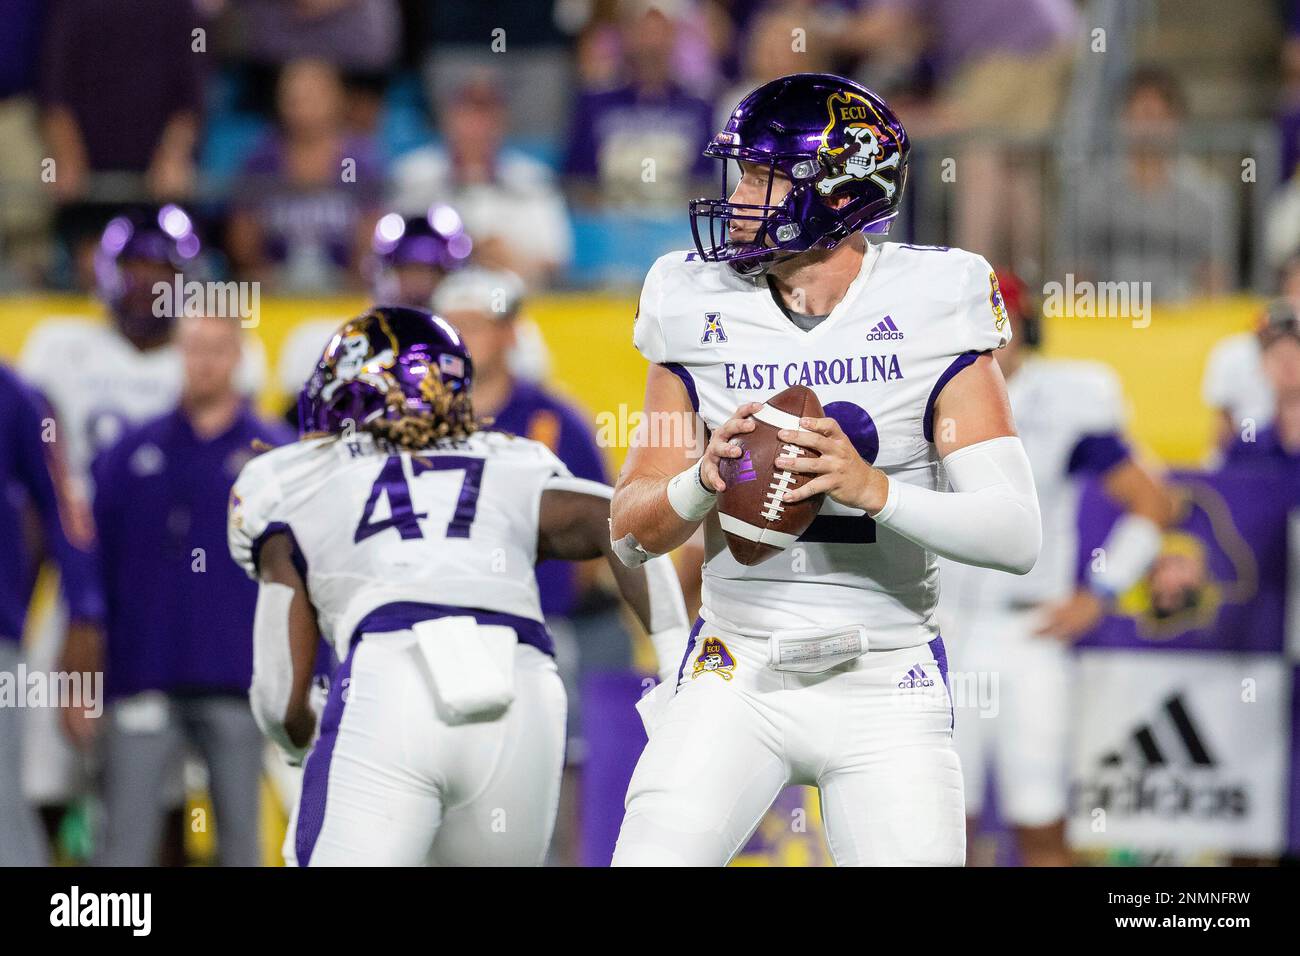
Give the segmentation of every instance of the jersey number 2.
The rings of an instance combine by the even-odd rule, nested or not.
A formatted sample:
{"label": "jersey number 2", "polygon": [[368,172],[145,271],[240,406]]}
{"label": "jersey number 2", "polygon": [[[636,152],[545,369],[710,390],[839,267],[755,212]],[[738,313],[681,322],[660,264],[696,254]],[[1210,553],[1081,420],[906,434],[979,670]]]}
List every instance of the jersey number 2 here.
{"label": "jersey number 2", "polygon": [[[415,512],[401,456],[390,456],[386,461],[370,492],[354,537],[354,543],[359,543],[369,537],[391,528],[396,529],[402,539],[416,539],[424,537],[418,522],[429,514]],[[411,457],[413,478],[427,471],[463,471],[464,475],[455,510],[445,532],[447,538],[468,538],[475,515],[486,459],[457,456]],[[390,517],[372,522],[373,512],[381,495],[387,495]]]}

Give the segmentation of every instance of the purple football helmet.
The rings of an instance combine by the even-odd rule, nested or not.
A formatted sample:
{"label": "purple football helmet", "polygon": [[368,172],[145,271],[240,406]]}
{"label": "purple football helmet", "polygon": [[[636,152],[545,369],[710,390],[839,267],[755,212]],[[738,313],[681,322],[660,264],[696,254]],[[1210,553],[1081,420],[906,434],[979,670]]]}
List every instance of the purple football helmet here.
{"label": "purple football helmet", "polygon": [[153,283],[132,275],[124,266],[132,262],[148,263],[182,274],[196,263],[201,247],[192,219],[184,209],[174,203],[159,207],[133,211],[114,217],[104,229],[96,252],[94,264],[98,293],[128,335],[149,336],[165,330],[171,318],[153,316]]}
{"label": "purple football helmet", "polygon": [[[698,254],[706,261],[727,262],[741,274],[759,275],[774,263],[816,247],[831,248],[856,231],[885,234],[898,212],[907,175],[909,146],[907,135],[896,115],[877,94],[852,81],[830,74],[805,73],[787,76],[759,87],[740,102],[725,126],[704,150],[705,155],[722,161],[722,198],[692,200],[689,210]],[[729,202],[728,161],[746,161],[768,167],[768,194],[763,204]],[[729,225],[735,220],[760,223],[753,241],[731,241]],[[771,202],[772,181],[778,171],[791,181],[791,191],[778,203]]]}
{"label": "purple football helmet", "polygon": [[[472,242],[458,213],[448,205],[433,205],[424,216],[405,217],[398,213],[390,213],[382,217],[376,225],[371,247],[375,258],[374,290],[378,301],[406,300],[401,283],[394,270],[410,265],[423,266],[441,273],[452,271],[466,264],[472,250]],[[421,302],[404,302],[418,307],[427,307],[429,295],[420,294]]]}
{"label": "purple football helmet", "polygon": [[378,306],[344,324],[329,340],[319,363],[299,395],[299,433],[344,431],[349,421],[358,429],[381,418],[396,419],[406,416],[434,415],[454,419],[458,405],[449,400],[470,391],[473,372],[470,355],[457,330],[448,321],[425,310],[400,306]]}

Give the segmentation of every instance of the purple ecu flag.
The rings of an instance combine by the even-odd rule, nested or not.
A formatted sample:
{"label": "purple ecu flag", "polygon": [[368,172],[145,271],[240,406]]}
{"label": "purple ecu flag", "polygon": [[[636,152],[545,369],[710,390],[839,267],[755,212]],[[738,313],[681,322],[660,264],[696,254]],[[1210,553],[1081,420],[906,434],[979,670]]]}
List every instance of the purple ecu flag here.
{"label": "purple ecu flag", "polygon": [[[1069,827],[1071,840],[1083,850],[1130,850],[1170,853],[1187,862],[1211,854],[1277,855],[1300,845],[1300,770],[1296,757],[1295,669],[1287,658],[1288,525],[1298,485],[1291,468],[1245,465],[1214,473],[1174,472],[1168,480],[1179,503],[1178,519],[1164,534],[1160,552],[1144,579],[1116,598],[1113,612],[1078,645]],[[1105,561],[1104,541],[1119,512],[1095,484],[1085,489],[1080,501],[1079,580],[1094,562]]]}
{"label": "purple ecu flag", "polygon": [[[1175,527],[1165,533],[1160,554],[1146,577],[1135,588],[1117,597],[1116,611],[1078,646],[1240,651],[1281,653],[1283,649],[1287,568],[1287,517],[1296,499],[1294,480],[1285,470],[1250,466],[1213,473],[1176,472],[1168,476],[1181,513]],[[1094,483],[1081,494],[1078,577],[1082,581],[1092,561],[1104,560],[1103,543],[1119,512]]]}

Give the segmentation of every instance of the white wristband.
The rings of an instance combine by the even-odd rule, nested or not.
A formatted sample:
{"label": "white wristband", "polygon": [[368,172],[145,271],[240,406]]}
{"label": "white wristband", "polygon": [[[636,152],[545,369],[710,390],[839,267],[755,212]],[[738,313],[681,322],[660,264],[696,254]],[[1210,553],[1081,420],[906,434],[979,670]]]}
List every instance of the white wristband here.
{"label": "white wristband", "polygon": [[716,492],[707,491],[702,483],[701,472],[702,458],[689,468],[670,479],[667,488],[667,498],[673,509],[683,521],[694,522],[702,520],[714,506],[717,496]]}

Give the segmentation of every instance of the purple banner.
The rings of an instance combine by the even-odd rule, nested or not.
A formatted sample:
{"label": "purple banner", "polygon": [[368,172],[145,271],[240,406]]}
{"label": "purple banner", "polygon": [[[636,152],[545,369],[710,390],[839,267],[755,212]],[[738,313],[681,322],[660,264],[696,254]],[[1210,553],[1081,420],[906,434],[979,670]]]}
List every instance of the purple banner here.
{"label": "purple banner", "polygon": [[[1180,505],[1176,525],[1165,532],[1161,553],[1144,579],[1116,600],[1116,610],[1079,644],[1083,647],[1163,648],[1173,650],[1203,650],[1281,652],[1284,646],[1288,514],[1296,501],[1293,480],[1286,469],[1239,467],[1215,473],[1174,472],[1168,478]],[[1080,499],[1078,577],[1083,580],[1092,561],[1105,559],[1100,550],[1120,512],[1096,482],[1085,487]]]}

